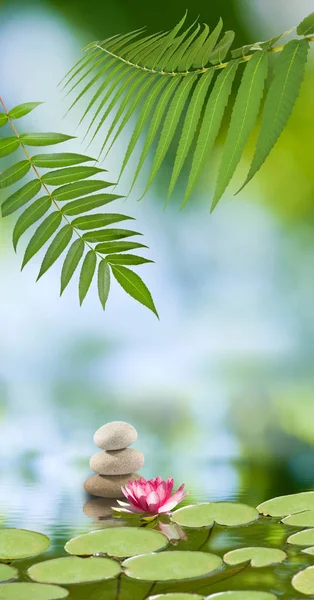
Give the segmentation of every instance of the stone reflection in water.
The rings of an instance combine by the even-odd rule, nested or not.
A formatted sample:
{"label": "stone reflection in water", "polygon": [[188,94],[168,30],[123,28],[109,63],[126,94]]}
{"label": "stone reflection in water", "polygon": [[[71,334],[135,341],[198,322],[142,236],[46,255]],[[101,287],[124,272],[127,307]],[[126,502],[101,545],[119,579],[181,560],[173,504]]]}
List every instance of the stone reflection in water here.
{"label": "stone reflection in water", "polygon": [[113,516],[113,512],[112,508],[113,506],[117,507],[118,505],[114,499],[106,498],[91,498],[84,504],[83,509],[84,514],[88,517],[94,520],[98,520],[107,519]]}

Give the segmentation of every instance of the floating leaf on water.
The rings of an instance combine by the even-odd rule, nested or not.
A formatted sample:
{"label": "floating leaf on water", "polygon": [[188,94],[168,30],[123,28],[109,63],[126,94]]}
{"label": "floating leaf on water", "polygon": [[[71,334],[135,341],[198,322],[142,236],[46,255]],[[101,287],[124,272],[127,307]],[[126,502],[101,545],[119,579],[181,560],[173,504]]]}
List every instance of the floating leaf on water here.
{"label": "floating leaf on water", "polygon": [[271,593],[262,591],[242,591],[238,590],[236,591],[230,591],[222,592],[208,596],[203,600],[215,600],[213,599],[220,600],[276,600],[277,597]]}
{"label": "floating leaf on water", "polygon": [[287,540],[288,543],[300,546],[310,546],[314,545],[314,528],[310,528],[312,529],[307,529],[303,531],[301,531],[290,536]]}
{"label": "floating leaf on water", "polygon": [[277,497],[276,497],[260,504],[257,508],[260,514],[267,516],[278,517],[283,517],[308,510],[314,510],[314,492],[303,492],[301,493]]}
{"label": "floating leaf on water", "polygon": [[229,565],[237,565],[249,562],[252,567],[263,567],[283,562],[287,557],[285,552],[277,548],[261,547],[248,547],[234,550],[229,552],[224,555],[224,562]]}
{"label": "floating leaf on water", "polygon": [[314,594],[314,565],[301,571],[295,575],[292,579],[292,585],[297,591],[307,595],[311,595]]}
{"label": "floating leaf on water", "polygon": [[210,575],[222,566],[222,559],[217,555],[195,551],[172,551],[161,553],[152,553],[127,559],[122,564],[128,577],[145,581],[180,581],[199,578]]}
{"label": "floating leaf on water", "polygon": [[31,566],[28,570],[29,577],[35,581],[41,583],[46,583],[66,585],[85,583],[100,581],[117,577],[121,572],[120,566],[116,561],[107,558],[93,557],[84,559],[77,557],[61,557],[36,564]]}
{"label": "floating leaf on water", "polygon": [[32,531],[21,529],[8,528],[0,530],[0,560],[13,560],[31,557],[46,551],[50,544],[49,538],[43,534]]}
{"label": "floating leaf on water", "polygon": [[18,577],[19,573],[17,569],[11,566],[4,564],[0,564],[0,582],[2,582],[9,581]]}
{"label": "floating leaf on water", "polygon": [[72,539],[66,543],[65,550],[70,554],[80,556],[86,556],[96,554],[107,554],[112,556],[125,558],[156,551],[165,548],[168,542],[167,538],[162,533],[152,530],[140,528],[121,527],[119,528],[97,531],[86,534]]}
{"label": "floating leaf on water", "polygon": [[167,594],[163,594],[152,596],[149,597],[148,600],[203,600],[203,596],[197,595],[198,594],[184,593],[171,593]]}
{"label": "floating leaf on water", "polygon": [[202,503],[181,508],[175,511],[172,515],[171,520],[180,525],[188,527],[211,527],[216,521],[219,525],[232,526],[237,526],[247,524],[255,521],[258,517],[258,513],[256,509],[244,504],[228,502],[219,502],[215,503]]}
{"label": "floating leaf on water", "polygon": [[282,521],[285,525],[289,525],[295,527],[314,527],[314,510],[306,510],[306,511],[285,517]]}
{"label": "floating leaf on water", "polygon": [[69,592],[65,589],[55,585],[50,585],[22,582],[6,584],[0,585],[0,600],[57,600],[65,598],[68,596]]}
{"label": "floating leaf on water", "polygon": [[302,550],[302,554],[303,553],[311,555],[314,555],[314,546],[312,547],[310,547]]}

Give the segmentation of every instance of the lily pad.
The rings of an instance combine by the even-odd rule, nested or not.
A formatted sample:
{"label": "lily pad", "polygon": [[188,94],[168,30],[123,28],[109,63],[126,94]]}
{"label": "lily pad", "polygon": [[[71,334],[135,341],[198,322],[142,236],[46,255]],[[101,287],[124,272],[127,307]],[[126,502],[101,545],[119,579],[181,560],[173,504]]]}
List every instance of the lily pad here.
{"label": "lily pad", "polygon": [[212,526],[215,522],[220,525],[233,526],[245,525],[254,521],[259,517],[258,512],[256,509],[244,504],[229,502],[218,502],[216,503],[202,503],[181,508],[175,511],[172,515],[171,519],[176,523],[183,526],[195,528],[206,527]]}
{"label": "lily pad", "polygon": [[168,543],[167,537],[160,532],[148,529],[129,527],[120,527],[92,532],[72,539],[66,543],[65,550],[70,554],[78,556],[89,556],[95,554],[106,554],[110,556],[125,558],[156,551],[163,549]]}
{"label": "lily pad", "polygon": [[50,544],[49,538],[43,534],[32,531],[21,529],[8,528],[0,530],[0,560],[13,560],[27,558],[37,555],[47,550]]}
{"label": "lily pad", "polygon": [[314,527],[314,510],[306,510],[302,512],[290,515],[281,520],[283,524],[295,527]]}
{"label": "lily pad", "polygon": [[314,545],[314,528],[310,528],[312,529],[307,529],[296,533],[290,536],[287,540],[288,543],[300,546],[310,546]]}
{"label": "lily pad", "polygon": [[0,582],[2,582],[9,581],[18,577],[19,573],[17,569],[8,565],[4,564],[0,564]]}
{"label": "lily pad", "polygon": [[161,553],[152,553],[127,559],[122,564],[128,577],[145,581],[180,581],[199,578],[210,575],[222,566],[222,560],[219,556],[208,553],[188,551],[173,551]]}
{"label": "lily pad", "polygon": [[84,559],[77,557],[63,557],[41,562],[31,566],[28,570],[28,574],[31,579],[40,583],[46,583],[66,585],[95,582],[114,578],[119,575],[121,570],[120,566],[116,561],[106,558],[93,557]]}
{"label": "lily pad", "polygon": [[198,594],[184,593],[170,593],[166,594],[162,594],[148,597],[148,600],[203,600],[203,596],[197,595]]}
{"label": "lily pad", "polygon": [[311,555],[314,555],[314,547],[308,547],[310,548],[303,549],[302,552],[303,553]]}
{"label": "lily pad", "polygon": [[237,565],[249,562],[252,567],[260,568],[283,562],[287,557],[285,552],[277,548],[261,547],[247,547],[234,550],[229,552],[224,555],[224,562],[229,565]]}
{"label": "lily pad", "polygon": [[66,589],[55,585],[49,585],[21,582],[16,583],[6,584],[0,585],[0,600],[59,600],[67,597],[69,593]]}
{"label": "lily pad", "polygon": [[282,517],[308,510],[314,510],[314,492],[303,492],[301,493],[277,497],[264,502],[257,507],[257,510],[262,514],[266,516],[278,517]]}
{"label": "lily pad", "polygon": [[228,591],[226,592],[222,592],[211,595],[205,598],[204,600],[215,600],[213,599],[220,600],[276,600],[277,597],[271,593],[262,591]]}
{"label": "lily pad", "polygon": [[314,594],[314,565],[301,571],[295,575],[292,579],[292,585],[297,591],[307,595],[311,595]]}

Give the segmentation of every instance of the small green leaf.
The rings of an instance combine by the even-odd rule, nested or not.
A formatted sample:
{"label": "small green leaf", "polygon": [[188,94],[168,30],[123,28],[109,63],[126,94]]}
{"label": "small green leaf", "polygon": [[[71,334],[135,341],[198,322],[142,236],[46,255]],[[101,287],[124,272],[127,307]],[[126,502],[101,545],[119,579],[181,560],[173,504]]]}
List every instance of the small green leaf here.
{"label": "small green leaf", "polygon": [[97,195],[84,197],[69,203],[64,206],[63,211],[64,214],[72,216],[79,215],[85,212],[98,208],[111,202],[123,196],[112,194],[95,194]]}
{"label": "small green leaf", "polygon": [[277,497],[264,502],[256,507],[260,514],[267,516],[278,517],[282,517],[309,510],[314,510],[314,492],[303,492],[299,493]]}
{"label": "small green leaf", "polygon": [[37,280],[51,267],[68,245],[70,242],[72,237],[73,231],[72,227],[69,225],[65,225],[57,234],[48,249],[41,265],[39,274]]}
{"label": "small green leaf", "polygon": [[314,544],[314,528],[310,528],[312,529],[307,529],[296,533],[288,537],[287,541],[289,544],[293,544],[299,546],[313,546]]}
{"label": "small green leaf", "polygon": [[230,566],[238,565],[249,562],[252,567],[259,568],[264,567],[283,562],[287,558],[287,554],[281,550],[276,548],[262,547],[248,547],[246,548],[242,548],[230,551],[224,555],[224,562]]}
{"label": "small green leaf", "polygon": [[46,173],[42,178],[43,182],[48,185],[57,186],[82,180],[90,177],[96,174],[104,171],[104,169],[99,168],[95,167],[81,166],[79,167],[71,167],[50,172]]}
{"label": "small green leaf", "polygon": [[171,520],[179,525],[190,527],[212,527],[215,522],[220,525],[229,526],[235,526],[244,525],[255,521],[258,517],[258,513],[256,509],[245,504],[229,502],[214,502],[212,503],[201,503],[184,507],[172,512]]}
{"label": "small green leaf", "polygon": [[109,255],[107,259],[107,262],[111,264],[126,265],[132,265],[134,266],[149,263],[153,263],[154,261],[146,259],[140,256],[129,254],[116,254],[118,255],[112,254],[114,255]]}
{"label": "small green leaf", "polygon": [[8,155],[12,153],[18,149],[20,144],[19,139],[15,138],[17,137],[11,136],[13,137],[4,138],[0,140],[0,158],[1,158]]}
{"label": "small green leaf", "polygon": [[118,242],[110,242],[98,244],[95,249],[97,253],[106,254],[112,254],[120,252],[125,252],[129,250],[137,249],[142,248],[148,248],[144,245],[136,242],[131,242],[122,241]]}
{"label": "small green leaf", "polygon": [[303,594],[308,595],[314,595],[314,566],[310,566],[294,575],[292,579],[292,585],[294,589]]}
{"label": "small green leaf", "polygon": [[306,510],[296,514],[290,515],[281,520],[283,524],[295,527],[314,527],[314,510]]}
{"label": "small green leaf", "polygon": [[132,579],[139,579],[145,581],[181,581],[203,577],[210,575],[219,569],[222,565],[222,560],[219,556],[209,553],[194,551],[173,551],[169,552],[144,554],[125,560],[122,564],[125,570],[125,574]]}
{"label": "small green leaf", "polygon": [[1,113],[0,111],[0,127],[3,127],[8,121],[8,117],[5,113]]}
{"label": "small green leaf", "polygon": [[110,213],[108,214],[96,214],[79,217],[73,220],[72,223],[73,227],[79,230],[90,230],[109,225],[118,222],[125,220],[135,219],[126,215]]}
{"label": "small green leaf", "polygon": [[95,272],[97,259],[94,251],[90,249],[87,253],[83,262],[83,263],[80,275],[79,286],[79,294],[80,306],[83,302],[89,289]]}
{"label": "small green leaf", "polygon": [[32,557],[44,552],[49,547],[50,543],[49,538],[43,534],[28,530],[11,528],[0,529],[0,560],[4,561],[9,560],[9,561]]}
{"label": "small green leaf", "polygon": [[129,230],[114,228],[110,228],[106,229],[93,231],[83,234],[83,239],[88,242],[100,242],[113,241],[137,235],[143,235],[137,232]]}
{"label": "small green leaf", "polygon": [[313,12],[308,15],[308,16],[304,18],[300,24],[298,26],[296,30],[298,35],[302,36],[300,35],[306,36],[314,33],[314,12]]}
{"label": "small green leaf", "polygon": [[15,251],[19,240],[23,233],[37,221],[47,212],[50,207],[52,203],[50,197],[46,196],[40,198],[33,203],[22,213],[18,219],[14,228],[13,235],[13,244]]}
{"label": "small green leaf", "polygon": [[203,47],[199,52],[192,66],[196,68],[204,67],[209,61],[209,59],[216,44],[220,34],[223,26],[223,22],[220,17],[218,24],[209,36],[205,43],[204,43]]}
{"label": "small green leaf", "polygon": [[7,187],[15,183],[21,179],[27,174],[30,169],[31,165],[28,160],[23,160],[10,167],[4,171],[0,175],[0,189]]}
{"label": "small green leaf", "polygon": [[159,320],[159,316],[154,304],[151,294],[147,287],[139,276],[131,270],[126,267],[122,266],[115,265],[111,265],[112,272],[115,278],[124,290],[136,300],[141,303],[152,311],[157,317]]}
{"label": "small green leaf", "polygon": [[137,527],[120,527],[118,528],[113,528],[96,531],[85,534],[72,539],[66,543],[65,549],[69,554],[73,554],[77,556],[84,556],[96,554],[105,554],[115,557],[124,558],[146,553],[160,550],[166,547],[168,543],[166,536],[159,532],[154,530]]}
{"label": "small green leaf", "polygon": [[261,591],[247,591],[238,590],[236,591],[232,591],[222,592],[216,593],[207,597],[206,600],[276,600],[276,596],[272,593]]}
{"label": "small green leaf", "polygon": [[74,138],[76,136],[71,136],[59,133],[53,133],[49,132],[47,133],[31,133],[21,134],[20,138],[23,143],[28,146],[46,146],[61,143]]}
{"label": "small green leaf", "polygon": [[35,232],[30,241],[26,249],[22,265],[22,270],[29,261],[42,247],[49,239],[60,225],[62,218],[61,212],[54,212],[49,215],[46,218],[40,225]]}
{"label": "small green leaf", "polygon": [[80,181],[75,183],[71,183],[60,187],[53,191],[53,197],[60,201],[65,201],[77,198],[86,194],[92,193],[110,186],[115,184],[98,180],[93,180],[91,181]]}
{"label": "small green leaf", "polygon": [[8,114],[11,119],[18,119],[28,114],[38,107],[40,105],[44,103],[40,102],[28,102],[30,103],[25,103],[18,105],[12,109],[10,110]]}
{"label": "small green leaf", "polygon": [[58,600],[66,598],[69,593],[67,590],[59,586],[53,585],[19,582],[14,582],[9,585],[5,584],[0,586],[0,600]]}
{"label": "small green leaf", "polygon": [[82,257],[84,250],[84,244],[83,239],[79,238],[72,244],[68,252],[66,257],[62,268],[61,279],[61,284],[60,295],[61,295],[71,279]]}
{"label": "small green leaf", "polygon": [[24,205],[36,195],[40,191],[41,187],[41,183],[38,179],[34,179],[26,184],[20,189],[14,193],[5,200],[2,205],[2,216],[5,217],[11,214]]}
{"label": "small green leaf", "polygon": [[[4,564],[0,564],[0,582],[4,582],[9,581],[13,579],[15,579],[19,577],[19,573],[17,569],[11,566]],[[0,597],[1,599],[1,594]]]}
{"label": "small green leaf", "polygon": [[82,163],[91,161],[95,161],[95,159],[84,155],[72,153],[55,153],[51,154],[41,154],[33,156],[31,159],[32,164],[38,167],[47,168],[55,168],[66,167],[76,165]]}
{"label": "small green leaf", "polygon": [[106,305],[110,289],[110,269],[108,263],[102,259],[99,264],[98,273],[98,293],[100,301],[104,310]]}
{"label": "small green leaf", "polygon": [[234,40],[235,36],[235,32],[230,30],[231,31],[226,31],[223,37],[212,52],[209,57],[209,61],[213,64],[217,64],[222,63],[226,56]]}
{"label": "small green leaf", "polygon": [[178,593],[174,592],[176,593],[157,594],[159,595],[149,596],[148,600],[205,600],[202,598],[204,597],[197,594],[187,593]]}
{"label": "small green leaf", "polygon": [[30,578],[35,581],[41,583],[47,583],[65,585],[93,582],[100,581],[117,577],[120,573],[121,569],[119,563],[111,559],[96,557],[85,558],[73,557],[61,557],[38,563],[31,566],[27,572]]}

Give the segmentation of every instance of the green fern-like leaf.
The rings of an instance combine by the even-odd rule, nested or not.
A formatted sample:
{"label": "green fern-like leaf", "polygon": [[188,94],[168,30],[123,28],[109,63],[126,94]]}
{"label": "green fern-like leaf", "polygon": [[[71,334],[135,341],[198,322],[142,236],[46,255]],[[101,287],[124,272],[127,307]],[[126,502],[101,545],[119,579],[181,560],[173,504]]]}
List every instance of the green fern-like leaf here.
{"label": "green fern-like leaf", "polygon": [[[151,149],[156,145],[143,195],[147,193],[168,154],[170,147],[178,139],[168,195],[169,200],[189,153],[193,156],[183,206],[194,188],[206,158],[212,149],[224,117],[230,95],[232,82],[238,67],[242,63],[245,68],[231,122],[213,203],[213,208],[225,190],[241,157],[246,141],[257,120],[265,82],[267,55],[281,51],[284,58],[279,58],[270,88],[279,86],[280,72],[284,78],[290,42],[284,46],[274,46],[280,38],[293,32],[294,28],[263,42],[256,42],[231,50],[235,35],[232,30],[224,32],[221,18],[211,31],[208,25],[196,23],[186,26],[186,14],[172,30],[142,37],[140,30],[91,44],[85,49],[90,58],[84,57],[68,75],[65,86],[70,86],[75,95],[74,104],[79,100],[85,103],[82,119],[87,123],[87,134],[93,131],[92,140],[105,129],[101,143],[100,154],[109,153],[129,122],[134,119],[133,131],[121,162],[120,179],[142,135],[143,146],[132,177],[131,192]],[[314,39],[307,37],[305,41],[294,41],[301,49],[288,78],[292,82],[292,72],[303,72],[301,56],[306,43]],[[298,35],[309,36],[314,30],[312,13],[297,28]],[[263,144],[265,159],[272,148],[271,144]],[[250,176],[254,174],[260,152],[259,147]],[[290,97],[288,92],[283,95],[283,104]],[[92,90],[92,98],[87,102],[87,94]],[[273,144],[278,137],[278,128],[273,138]],[[281,119],[283,127],[288,119]]]}
{"label": "green fern-like leaf", "polygon": [[[118,194],[98,193],[114,184],[102,179],[93,179],[94,176],[103,176],[104,169],[94,166],[87,166],[83,164],[95,160],[90,157],[73,153],[40,154],[30,157],[28,146],[48,146],[66,141],[73,136],[56,133],[30,133],[19,135],[14,122],[36,108],[41,103],[28,103],[20,105],[8,112],[1,98],[0,101],[4,110],[4,125],[10,125],[15,135],[0,140],[0,154],[5,157],[19,149],[24,155],[24,160],[20,160],[0,173],[0,188],[7,188],[14,184],[18,184],[18,188],[3,201],[1,209],[3,218],[23,209],[17,219],[13,233],[13,244],[15,251],[22,235],[37,223],[26,247],[22,264],[22,270],[41,250],[45,250],[37,279],[41,278],[61,256],[65,252],[61,275],[61,293],[62,295],[82,260],[79,281],[79,300],[81,305],[92,284],[97,270],[97,288],[101,305],[105,308],[110,288],[110,273],[113,267],[127,264],[134,267],[151,261],[140,256],[123,254],[120,259],[106,260],[109,256],[135,249],[148,247],[137,242],[119,242],[124,238],[140,236],[139,232],[127,229],[111,228],[107,226],[133,218],[127,215],[114,213],[93,213],[94,209],[101,207],[122,197]],[[134,290],[135,282],[141,281],[138,275],[131,271],[130,279],[133,284],[128,292],[144,304],[143,299],[147,298],[146,306],[150,308],[149,293],[144,283],[137,285],[138,291]],[[30,173],[32,178],[25,183],[19,184]],[[42,197],[36,198],[40,191]],[[106,251],[106,244],[110,245]]]}

